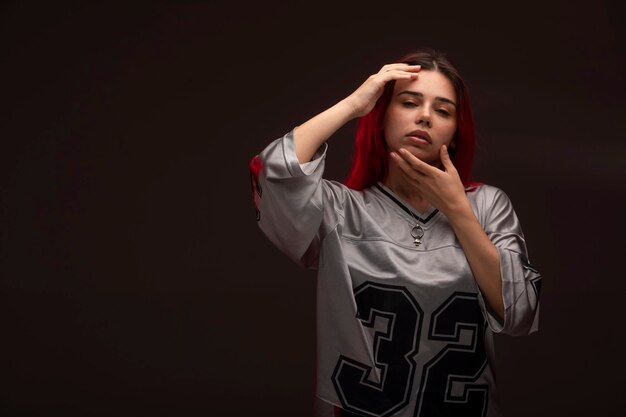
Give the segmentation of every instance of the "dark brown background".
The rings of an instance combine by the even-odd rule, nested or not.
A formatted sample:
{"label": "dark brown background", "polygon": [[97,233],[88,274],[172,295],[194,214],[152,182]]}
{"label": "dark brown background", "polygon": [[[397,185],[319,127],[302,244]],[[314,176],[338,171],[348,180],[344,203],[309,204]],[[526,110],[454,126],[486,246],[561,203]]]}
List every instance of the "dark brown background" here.
{"label": "dark brown background", "polygon": [[[1,188],[1,415],[103,416],[108,415],[311,416],[314,370],[314,275],[291,264],[257,229],[250,191],[247,161],[268,143],[350,93],[369,75],[413,47],[430,46],[446,51],[466,77],[474,103],[480,141],[475,172],[477,179],[503,188],[511,197],[524,227],[533,263],[545,276],[540,333],[526,338],[499,337],[497,372],[506,416],[617,416],[624,410],[624,333],[625,275],[623,271],[626,185],[624,12],[618,2],[413,2],[343,3],[339,5],[295,1],[218,4],[211,1],[120,3],[4,3],[0,6]],[[351,122],[330,141],[327,177],[341,180],[346,173],[355,126]]]}

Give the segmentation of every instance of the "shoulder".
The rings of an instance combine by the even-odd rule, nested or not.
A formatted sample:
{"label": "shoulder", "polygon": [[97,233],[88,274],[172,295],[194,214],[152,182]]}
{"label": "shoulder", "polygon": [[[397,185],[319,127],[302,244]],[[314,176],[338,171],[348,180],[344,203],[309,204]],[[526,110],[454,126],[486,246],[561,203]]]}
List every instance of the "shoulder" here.
{"label": "shoulder", "polygon": [[344,184],[340,182],[333,180],[328,180],[324,179],[323,184],[324,190],[328,197],[333,197],[334,200],[343,201],[362,201],[367,190],[361,191],[352,189],[348,187]]}
{"label": "shoulder", "polygon": [[506,193],[498,187],[486,184],[475,184],[466,188],[466,194],[480,222],[483,226],[505,213],[512,213],[514,210],[510,199]]}
{"label": "shoulder", "polygon": [[501,189],[495,186],[487,184],[481,183],[474,183],[469,186],[465,187],[465,191],[468,199],[477,203],[488,204],[492,204],[497,201],[502,199],[509,200],[509,199],[505,192]]}
{"label": "shoulder", "polygon": [[362,217],[364,215],[369,216],[375,213],[382,213],[386,212],[386,206],[384,200],[377,191],[375,186],[359,190],[351,188],[341,182],[330,180],[323,180],[323,186],[324,198],[327,204],[331,206],[344,217],[349,217],[353,219]]}

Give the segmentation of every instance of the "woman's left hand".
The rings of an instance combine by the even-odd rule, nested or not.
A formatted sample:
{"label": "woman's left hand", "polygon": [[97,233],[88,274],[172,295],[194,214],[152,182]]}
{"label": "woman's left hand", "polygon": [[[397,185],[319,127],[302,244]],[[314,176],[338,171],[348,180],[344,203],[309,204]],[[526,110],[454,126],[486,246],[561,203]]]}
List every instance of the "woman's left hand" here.
{"label": "woman's left hand", "polygon": [[505,311],[502,293],[502,287],[499,252],[487,235],[475,216],[465,193],[465,189],[444,145],[440,150],[440,157],[444,170],[441,170],[422,161],[407,150],[401,148],[398,153],[392,152],[392,158],[399,167],[406,179],[422,197],[439,210],[447,217],[464,252],[476,281],[492,310],[504,321]]}
{"label": "woman's left hand", "polygon": [[469,208],[469,202],[466,197],[464,187],[447,151],[447,147],[444,144],[440,150],[440,157],[444,170],[438,168],[430,165],[422,161],[405,149],[401,148],[398,153],[394,152],[391,153],[393,159],[399,167],[407,180],[418,192],[425,199],[433,206],[441,211],[448,217],[457,210]]}

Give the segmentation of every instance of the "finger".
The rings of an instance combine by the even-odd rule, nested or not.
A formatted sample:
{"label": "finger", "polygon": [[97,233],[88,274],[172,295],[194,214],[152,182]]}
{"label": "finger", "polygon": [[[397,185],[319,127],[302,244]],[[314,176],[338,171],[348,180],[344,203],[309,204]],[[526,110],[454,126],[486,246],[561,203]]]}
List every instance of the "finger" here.
{"label": "finger", "polygon": [[406,149],[402,147],[399,151],[400,156],[411,166],[422,175],[432,175],[438,170],[430,165],[422,161]]}
{"label": "finger", "polygon": [[384,83],[388,82],[392,80],[409,80],[418,78],[418,73],[414,71],[413,72],[409,71],[402,70],[396,69],[391,69],[393,70],[384,71],[377,74]]}
{"label": "finger", "polygon": [[446,170],[447,171],[450,167],[452,164],[449,154],[447,150],[447,146],[446,145],[442,145],[440,149],[440,159]]}
{"label": "finger", "polygon": [[417,65],[417,66],[404,65],[406,66],[399,66],[385,68],[384,66],[377,74],[382,76],[392,74],[417,74],[421,70],[421,66]]}
{"label": "finger", "polygon": [[447,146],[443,144],[440,150],[440,158],[444,167],[447,172],[455,170],[455,167],[450,157]]}
{"label": "finger", "polygon": [[418,181],[424,175],[413,168],[412,165],[396,152],[391,152],[391,156],[394,161],[399,167],[404,174],[411,179]]}
{"label": "finger", "polygon": [[385,65],[380,69],[379,73],[382,72],[387,72],[391,70],[395,70],[400,69],[408,71],[418,71],[421,69],[421,65],[411,65],[404,63],[392,63],[394,64],[389,64]]}

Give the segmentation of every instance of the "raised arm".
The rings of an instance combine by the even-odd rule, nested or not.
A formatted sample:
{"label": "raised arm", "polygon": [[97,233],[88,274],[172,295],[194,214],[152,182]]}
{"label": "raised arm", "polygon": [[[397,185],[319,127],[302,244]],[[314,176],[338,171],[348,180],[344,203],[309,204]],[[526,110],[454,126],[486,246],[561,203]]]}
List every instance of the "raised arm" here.
{"label": "raised arm", "polygon": [[362,116],[370,112],[381,95],[387,82],[391,80],[416,78],[420,67],[403,64],[390,64],[383,67],[378,73],[371,76],[352,94],[268,145],[251,163],[251,176],[259,226],[272,242],[298,264],[314,267],[317,260],[317,243],[325,228],[332,228],[339,219],[343,204],[344,188],[322,179],[325,151],[324,143],[333,133],[351,119]]}
{"label": "raised arm", "polygon": [[294,141],[296,154],[300,163],[309,162],[319,147],[337,130],[353,118],[360,117],[370,112],[383,91],[386,83],[392,80],[413,79],[417,78],[417,74],[420,69],[420,65],[410,65],[402,63],[384,65],[379,72],[370,76],[359,88],[348,97],[294,129]]}

